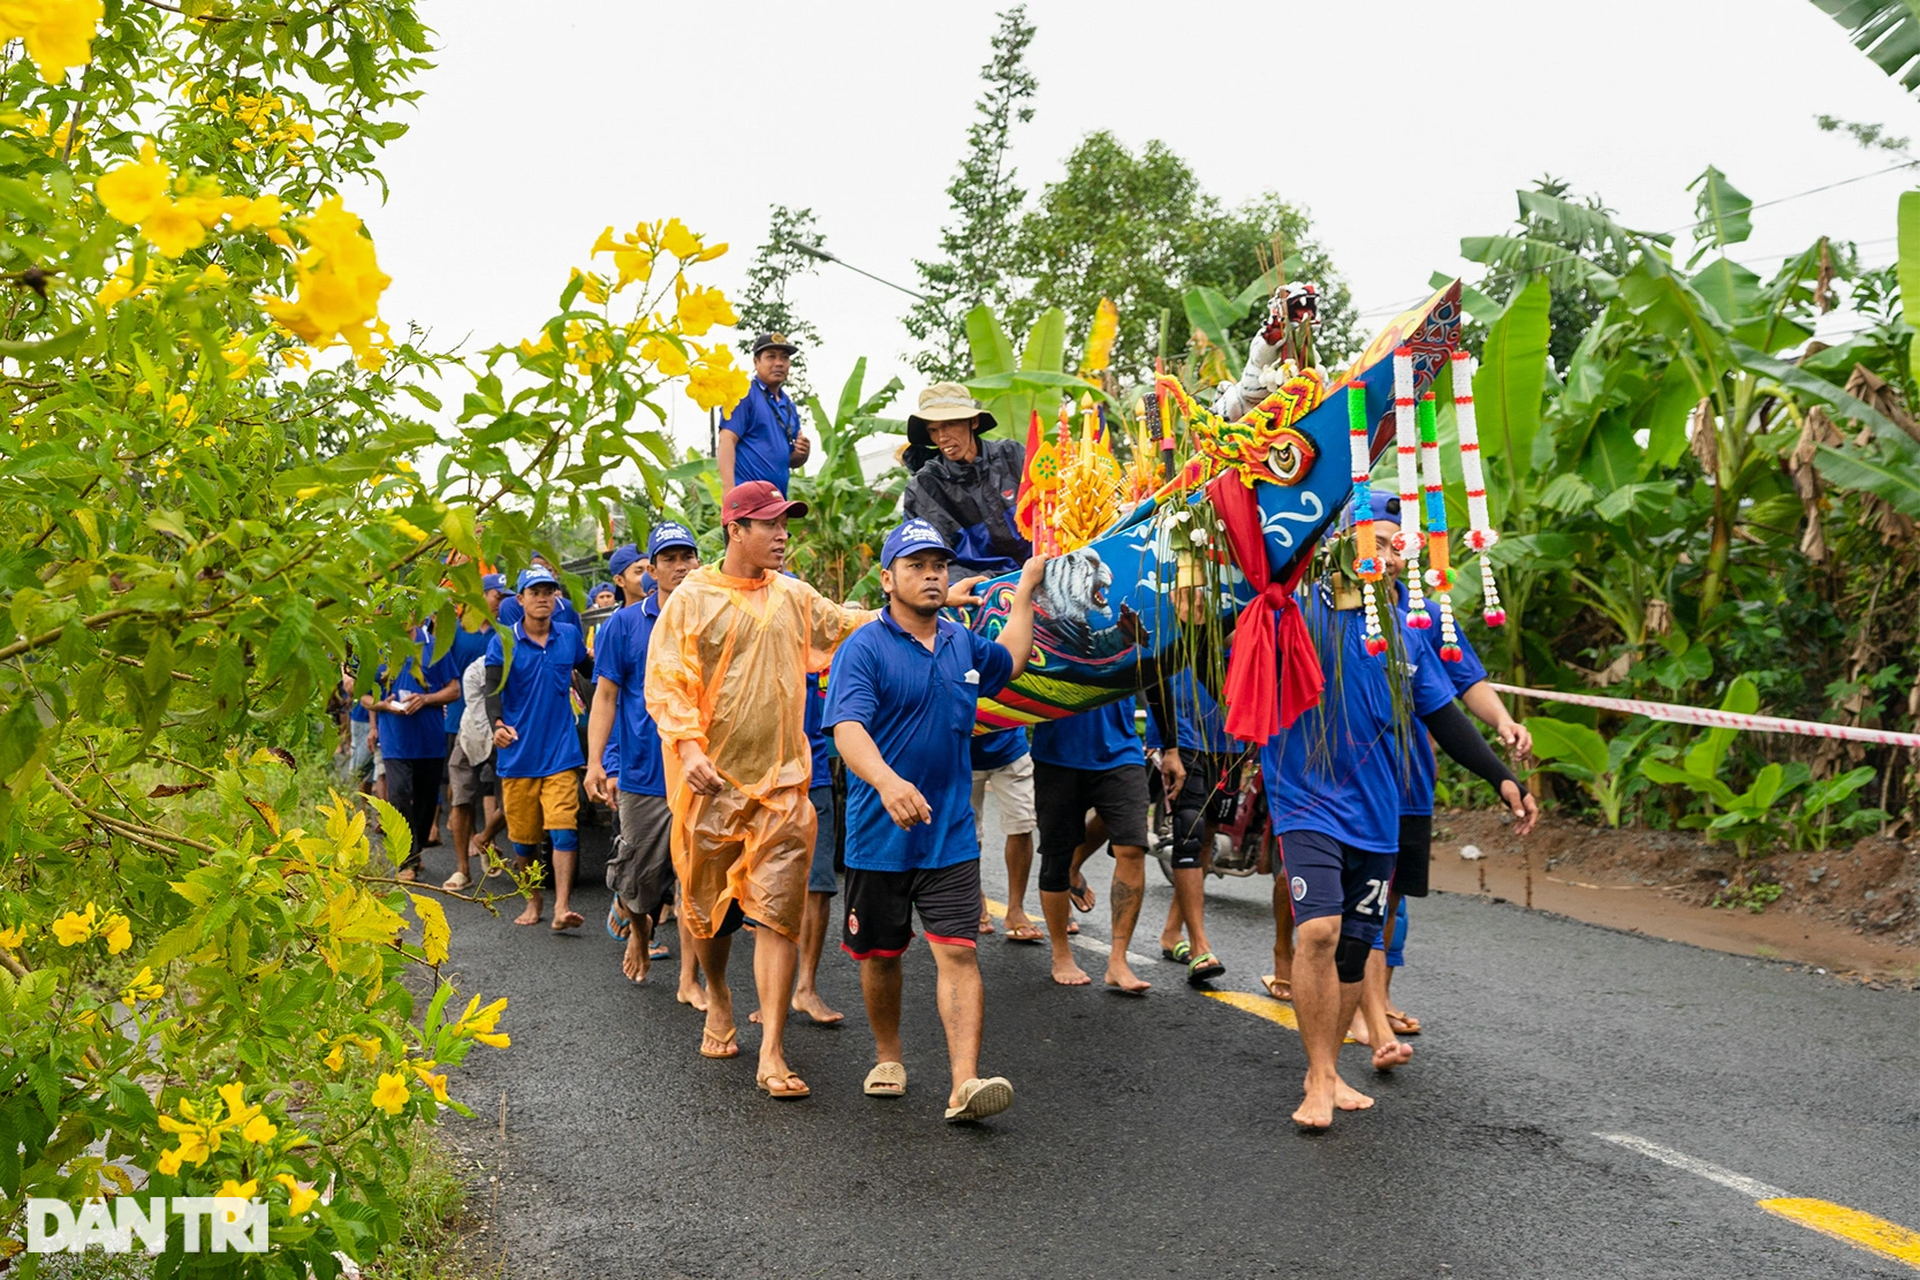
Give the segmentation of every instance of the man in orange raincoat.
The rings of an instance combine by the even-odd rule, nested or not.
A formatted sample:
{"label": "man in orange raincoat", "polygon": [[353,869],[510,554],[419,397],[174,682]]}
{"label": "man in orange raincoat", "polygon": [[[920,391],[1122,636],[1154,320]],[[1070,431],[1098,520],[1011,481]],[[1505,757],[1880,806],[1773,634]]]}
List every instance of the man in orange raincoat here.
{"label": "man in orange raincoat", "polygon": [[[694,569],[662,611],[649,650],[645,697],[661,736],[672,825],[671,851],[682,894],[680,906],[710,986],[701,1054],[714,1059],[737,1056],[737,1031],[726,973],[732,934],[748,919],[756,925],[754,969],[764,1030],[756,1075],[757,1085],[776,1099],[807,1097],[811,1089],[786,1064],[783,1040],[797,963],[797,947],[817,818],[807,794],[812,775],[810,742],[805,730],[806,673],[824,669],[835,647],[878,611],[851,610],[829,601],[804,582],[783,575],[789,517],[806,515],[806,504],[788,501],[769,481],[753,481],[728,489],[721,506],[728,542],[721,566]],[[975,604],[973,577],[951,588],[949,605]]]}

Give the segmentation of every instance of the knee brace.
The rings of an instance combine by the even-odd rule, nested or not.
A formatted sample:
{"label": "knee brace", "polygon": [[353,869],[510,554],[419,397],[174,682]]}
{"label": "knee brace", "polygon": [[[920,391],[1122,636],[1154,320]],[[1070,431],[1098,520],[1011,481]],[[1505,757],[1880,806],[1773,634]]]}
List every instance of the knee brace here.
{"label": "knee brace", "polygon": [[1367,961],[1372,949],[1369,940],[1344,933],[1340,938],[1335,951],[1335,966],[1340,983],[1349,985],[1361,982],[1364,978]]}
{"label": "knee brace", "polygon": [[574,829],[567,830],[550,830],[548,834],[554,848],[559,851],[577,851],[579,847],[578,832]]}
{"label": "knee brace", "polygon": [[1042,851],[1038,879],[1038,886],[1041,892],[1060,893],[1068,892],[1071,886],[1072,849],[1062,853],[1052,854]]}
{"label": "knee brace", "polygon": [[1206,830],[1204,810],[1197,807],[1175,809],[1173,815],[1173,841],[1172,866],[1178,869],[1198,868],[1202,865]]}

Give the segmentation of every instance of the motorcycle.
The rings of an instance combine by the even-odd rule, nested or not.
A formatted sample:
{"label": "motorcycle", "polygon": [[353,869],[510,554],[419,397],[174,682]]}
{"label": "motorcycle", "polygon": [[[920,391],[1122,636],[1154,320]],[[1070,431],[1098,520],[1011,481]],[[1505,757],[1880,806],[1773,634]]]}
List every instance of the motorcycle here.
{"label": "motorcycle", "polygon": [[[1271,865],[1272,841],[1262,774],[1256,762],[1244,761],[1238,767],[1239,785],[1222,790],[1210,798],[1204,812],[1206,823],[1215,829],[1214,847],[1204,869],[1216,876],[1244,877],[1267,873]],[[1172,882],[1174,840],[1170,804],[1162,788],[1155,787],[1152,853],[1168,883]]]}

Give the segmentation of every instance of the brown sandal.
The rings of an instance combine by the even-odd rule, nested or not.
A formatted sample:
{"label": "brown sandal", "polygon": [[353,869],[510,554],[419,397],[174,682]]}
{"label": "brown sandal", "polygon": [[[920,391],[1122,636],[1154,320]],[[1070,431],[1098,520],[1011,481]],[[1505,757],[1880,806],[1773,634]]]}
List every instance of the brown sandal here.
{"label": "brown sandal", "polygon": [[[729,1029],[724,1036],[718,1036],[703,1027],[703,1034],[700,1053],[706,1059],[728,1059],[738,1056],[740,1051],[737,1042],[737,1027]],[[720,1051],[710,1051],[708,1047],[710,1043],[721,1046]]]}
{"label": "brown sandal", "polygon": [[1271,998],[1284,1003],[1291,1003],[1292,996],[1290,980],[1280,978],[1273,974],[1261,975],[1260,980],[1266,992]]}

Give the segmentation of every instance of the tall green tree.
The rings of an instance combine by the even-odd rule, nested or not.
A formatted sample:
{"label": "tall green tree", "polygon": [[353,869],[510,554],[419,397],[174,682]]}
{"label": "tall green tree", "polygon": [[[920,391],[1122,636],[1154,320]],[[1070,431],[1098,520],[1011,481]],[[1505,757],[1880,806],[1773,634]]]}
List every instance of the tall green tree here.
{"label": "tall green tree", "polygon": [[1018,186],[1010,155],[1015,126],[1031,121],[1039,82],[1026,65],[1026,52],[1037,31],[1020,4],[998,14],[999,26],[992,39],[993,58],[980,69],[985,88],[976,105],[977,118],[968,130],[968,149],[948,190],[954,220],[942,229],[939,258],[915,262],[924,298],[902,320],[921,348],[913,357],[914,367],[932,379],[960,379],[970,372],[964,316],[982,302],[1003,311],[1008,303],[1015,224],[1027,193]]}
{"label": "tall green tree", "polygon": [[[1353,346],[1355,330],[1347,288],[1325,251],[1312,239],[1308,214],[1272,192],[1230,209],[1205,191],[1188,163],[1157,139],[1134,153],[1107,131],[1090,133],[1067,158],[1063,177],[1048,185],[1020,225],[1014,265],[1029,287],[1007,313],[1015,330],[1030,326],[1046,309],[1058,307],[1069,316],[1069,342],[1082,344],[1100,298],[1111,297],[1118,306],[1120,325],[1112,366],[1123,382],[1149,374],[1164,339],[1169,353],[1186,347],[1188,334],[1181,294],[1191,285],[1206,285],[1234,296],[1262,273],[1261,253],[1278,235],[1284,243],[1290,278],[1314,280],[1323,290],[1323,316],[1328,323],[1323,351],[1334,358]],[[1231,335],[1244,342],[1265,310],[1250,301]],[[1162,315],[1174,332],[1162,334]]]}
{"label": "tall green tree", "polygon": [[771,205],[769,232],[749,268],[746,283],[735,305],[742,337],[738,347],[750,356],[753,337],[762,332],[784,333],[796,346],[790,377],[790,392],[802,399],[808,394],[806,360],[809,348],[818,344],[820,336],[815,325],[797,312],[787,292],[794,279],[816,273],[819,260],[798,246],[824,247],[824,240],[812,208],[792,209],[780,204]]}

